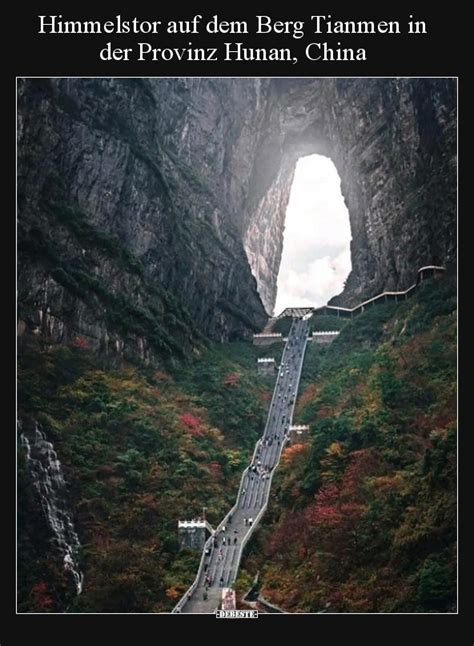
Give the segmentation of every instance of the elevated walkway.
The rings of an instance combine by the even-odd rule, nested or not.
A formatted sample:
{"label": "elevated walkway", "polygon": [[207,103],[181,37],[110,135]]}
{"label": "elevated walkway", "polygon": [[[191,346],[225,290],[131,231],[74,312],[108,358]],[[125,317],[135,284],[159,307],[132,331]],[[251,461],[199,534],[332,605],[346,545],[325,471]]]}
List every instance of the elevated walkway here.
{"label": "elevated walkway", "polygon": [[[288,366],[288,370],[282,371],[278,375],[263,435],[256,443],[251,463],[243,472],[235,504],[205,543],[197,575],[193,583],[173,609],[173,613],[213,613],[224,603],[236,603],[232,591],[237,575],[244,547],[264,514],[268,503],[274,471],[278,465],[284,445],[291,439],[289,430],[292,420],[295,403],[294,395],[298,390],[308,335],[308,320],[295,320],[292,325],[283,353],[282,362]],[[224,599],[221,592],[227,589]]]}
{"label": "elevated walkway", "polygon": [[[263,435],[256,444],[251,463],[243,472],[235,504],[204,544],[196,579],[174,608],[172,613],[213,613],[223,605],[236,603],[232,587],[236,579],[244,547],[264,514],[267,507],[274,472],[280,461],[282,449],[287,442],[296,442],[308,433],[309,428],[304,425],[293,426],[292,422],[295,403],[308,339],[308,316],[320,313],[351,317],[380,302],[406,299],[424,279],[429,277],[443,275],[445,267],[427,266],[419,270],[416,283],[403,292],[385,292],[352,308],[345,308],[326,305],[319,308],[287,308],[276,319],[291,315],[294,319],[288,338],[283,339],[281,334],[266,334],[254,335],[254,339],[279,337],[278,341],[286,341],[281,362],[290,368],[279,373],[276,383]],[[188,528],[185,523],[206,523],[205,528],[210,527],[207,521],[179,521],[183,531]],[[334,330],[333,337],[338,336]]]}
{"label": "elevated walkway", "polygon": [[396,302],[406,300],[422,282],[428,278],[437,277],[444,275],[446,268],[442,266],[430,265],[418,269],[416,282],[407,289],[402,291],[385,291],[363,302],[352,308],[347,308],[339,306],[326,305],[316,308],[309,307],[303,308],[287,308],[281,312],[278,316],[273,317],[273,325],[275,321],[287,317],[301,317],[310,313],[313,315],[331,315],[343,318],[352,318],[364,312],[367,308],[380,303],[394,301]]}

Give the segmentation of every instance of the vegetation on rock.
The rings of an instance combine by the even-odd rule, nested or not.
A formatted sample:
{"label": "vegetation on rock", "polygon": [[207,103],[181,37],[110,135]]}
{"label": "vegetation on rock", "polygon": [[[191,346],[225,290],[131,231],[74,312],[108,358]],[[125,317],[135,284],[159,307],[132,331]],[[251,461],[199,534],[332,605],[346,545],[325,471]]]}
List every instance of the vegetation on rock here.
{"label": "vegetation on rock", "polygon": [[292,446],[283,453],[282,465],[276,475],[269,513],[252,544],[244,567],[251,573],[260,570],[263,595],[291,612],[452,612],[456,607],[456,293],[452,278],[423,284],[413,299],[400,304],[392,303],[375,307],[346,325],[331,346],[308,345],[295,421],[311,425],[309,442]]}
{"label": "vegetation on rock", "polygon": [[85,575],[84,592],[73,600],[67,578],[49,542],[49,534],[27,472],[22,448],[19,455],[19,610],[47,612],[67,610],[77,612],[168,612],[195,577],[200,554],[188,549],[180,549],[177,538],[177,520],[198,517],[205,505],[209,521],[216,525],[233,502],[238,481],[262,427],[273,383],[256,377],[256,359],[261,351],[248,345],[213,346],[190,364],[176,368],[173,374],[146,367],[98,365],[97,357],[79,343],[66,347],[35,338],[22,340],[19,355],[19,417],[36,419],[54,444],[65,470],[71,504],[82,545],[80,563]]}
{"label": "vegetation on rock", "polygon": [[[308,343],[295,421],[311,425],[309,441],[287,447],[275,476],[268,514],[248,546],[237,588],[243,594],[258,570],[263,597],[291,612],[448,612],[456,608],[456,289],[452,278],[424,283],[411,300],[377,306],[342,326],[340,336],[328,347]],[[279,362],[282,347],[260,348],[246,343],[212,344],[191,359],[162,369],[124,363],[118,368],[95,356],[78,337],[68,347],[30,336],[22,337],[19,348],[19,418],[37,420],[54,444],[63,465],[82,550],[80,561],[85,577],[84,592],[75,599],[61,563],[57,561],[25,464],[23,448],[19,454],[18,580],[20,612],[168,612],[195,577],[200,554],[177,544],[177,520],[199,516],[205,505],[210,523],[215,525],[233,503],[240,476],[264,424],[274,379],[256,376],[256,358],[271,355]]]}

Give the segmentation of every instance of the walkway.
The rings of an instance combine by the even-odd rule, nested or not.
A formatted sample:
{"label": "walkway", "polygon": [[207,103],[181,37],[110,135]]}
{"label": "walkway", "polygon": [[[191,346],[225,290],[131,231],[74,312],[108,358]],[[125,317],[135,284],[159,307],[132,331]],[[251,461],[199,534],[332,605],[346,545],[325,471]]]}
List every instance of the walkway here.
{"label": "walkway", "polygon": [[214,535],[206,542],[197,576],[193,584],[174,609],[173,613],[213,613],[220,607],[222,587],[232,587],[237,576],[243,549],[250,536],[262,517],[267,505],[274,471],[280,459],[282,449],[289,436],[289,428],[291,424],[308,335],[308,320],[294,320],[284,350],[263,437],[257,442],[251,463],[245,470],[242,476],[236,503],[217,528]]}
{"label": "walkway", "polygon": [[425,280],[433,276],[438,277],[442,276],[447,269],[442,266],[430,265],[418,269],[416,282],[407,289],[402,291],[387,291],[379,294],[363,302],[352,308],[348,308],[339,306],[324,305],[316,308],[311,307],[303,308],[285,308],[278,316],[271,318],[272,326],[278,320],[287,317],[303,316],[304,314],[321,315],[334,315],[338,317],[348,318],[352,318],[364,312],[367,308],[377,304],[385,302],[405,300],[412,295],[418,286]]}

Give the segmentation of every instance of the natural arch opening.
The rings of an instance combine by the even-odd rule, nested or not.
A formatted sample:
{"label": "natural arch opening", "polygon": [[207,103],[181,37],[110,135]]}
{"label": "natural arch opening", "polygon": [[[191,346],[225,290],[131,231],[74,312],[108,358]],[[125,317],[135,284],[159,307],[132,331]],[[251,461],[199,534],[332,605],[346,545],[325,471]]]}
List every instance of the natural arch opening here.
{"label": "natural arch opening", "polygon": [[286,213],[282,256],[278,275],[276,300],[274,313],[277,315],[287,307],[310,306],[321,306],[343,290],[345,282],[351,270],[351,258],[350,251],[351,231],[348,211],[341,192],[341,180],[334,164],[330,158],[322,155],[312,154],[301,158],[297,161]]}

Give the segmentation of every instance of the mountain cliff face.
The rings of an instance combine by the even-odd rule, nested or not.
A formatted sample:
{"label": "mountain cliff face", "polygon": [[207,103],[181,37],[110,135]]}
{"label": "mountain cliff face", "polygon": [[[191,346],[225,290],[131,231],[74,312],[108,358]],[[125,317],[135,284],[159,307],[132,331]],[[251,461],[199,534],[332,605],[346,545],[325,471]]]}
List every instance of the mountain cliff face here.
{"label": "mountain cliff face", "polygon": [[404,289],[413,284],[417,268],[429,264],[454,264],[456,255],[456,85],[454,79],[276,79],[271,82],[266,121],[262,130],[247,206],[248,220],[244,235],[245,244],[263,301],[270,312],[274,304],[276,279],[281,255],[281,232],[284,226],[285,209],[295,163],[299,157],[315,153],[329,156],[337,167],[341,180],[341,188],[350,214],[352,270],[343,293],[334,302],[350,306],[385,289]]}
{"label": "mountain cliff face", "polygon": [[419,265],[435,263],[446,264],[455,261],[455,179],[456,81],[448,79],[93,79],[21,79],[18,88],[19,329],[48,335],[60,341],[74,341],[107,353],[151,359],[158,355],[176,356],[198,345],[203,334],[223,341],[246,336],[263,326],[274,305],[286,210],[296,159],[305,154],[318,153],[330,156],[338,169],[351,218],[353,270],[339,302],[351,304],[378,291],[409,286]]}

